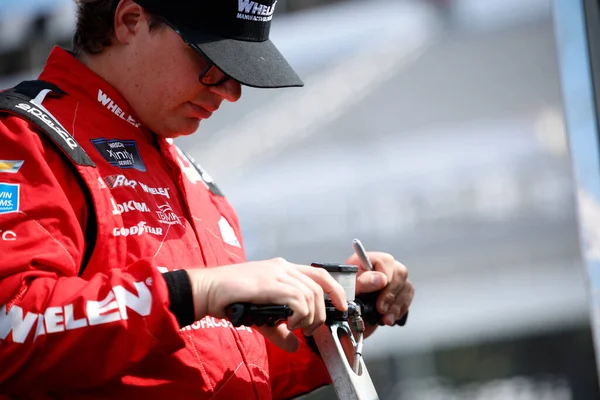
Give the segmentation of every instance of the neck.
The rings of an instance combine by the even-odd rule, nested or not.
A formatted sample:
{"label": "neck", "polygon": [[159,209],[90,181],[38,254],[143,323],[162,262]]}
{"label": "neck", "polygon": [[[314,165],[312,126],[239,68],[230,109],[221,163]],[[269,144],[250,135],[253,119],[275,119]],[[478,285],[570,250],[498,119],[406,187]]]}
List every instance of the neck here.
{"label": "neck", "polygon": [[114,61],[118,60],[111,48],[107,48],[99,54],[90,54],[83,52],[77,56],[77,59],[92,71],[108,83],[114,88],[121,93],[121,83],[119,79],[120,74],[117,72],[120,70],[118,63]]}

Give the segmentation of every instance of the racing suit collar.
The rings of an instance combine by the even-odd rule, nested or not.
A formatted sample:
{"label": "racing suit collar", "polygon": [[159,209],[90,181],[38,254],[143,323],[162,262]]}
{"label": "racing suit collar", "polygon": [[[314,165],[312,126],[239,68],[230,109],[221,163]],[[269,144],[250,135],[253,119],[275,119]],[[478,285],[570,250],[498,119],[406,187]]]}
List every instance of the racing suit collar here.
{"label": "racing suit collar", "polygon": [[49,56],[39,79],[56,85],[68,94],[72,94],[81,99],[88,99],[110,114],[115,118],[122,120],[122,123],[135,127],[147,140],[154,141],[154,136],[141,122],[127,101],[118,91],[102,78],[78,60],[68,51],[55,45]]}

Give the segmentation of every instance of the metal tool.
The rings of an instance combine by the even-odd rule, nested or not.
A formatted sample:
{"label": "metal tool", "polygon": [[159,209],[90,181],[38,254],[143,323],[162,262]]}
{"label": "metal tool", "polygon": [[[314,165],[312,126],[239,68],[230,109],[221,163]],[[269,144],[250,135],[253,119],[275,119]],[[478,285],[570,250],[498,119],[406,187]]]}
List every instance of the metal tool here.
{"label": "metal tool", "polygon": [[[363,337],[365,322],[372,325],[383,325],[383,315],[376,310],[376,300],[380,292],[376,292],[355,296],[355,284],[358,267],[351,265],[324,263],[312,263],[313,267],[326,269],[345,290],[348,303],[348,310],[344,312],[337,310],[326,295],[325,305],[327,318],[326,323],[313,333],[313,338],[331,377],[333,386],[338,398],[345,400],[375,400],[379,398],[362,356]],[[274,326],[285,321],[294,312],[286,305],[258,305],[247,303],[236,303],[227,307],[228,318],[234,326],[247,325],[263,325]],[[355,238],[353,246],[365,270],[374,270],[360,241]],[[407,315],[395,322],[395,325],[404,326],[407,319]]]}
{"label": "metal tool", "polygon": [[[353,369],[355,373],[359,374],[360,363],[362,359],[362,355],[364,327],[364,322],[359,312],[354,321],[355,325],[355,330],[357,334],[357,341],[355,349],[355,356],[353,365]],[[360,261],[363,268],[367,271],[374,271],[373,267],[360,240],[355,238],[353,241],[353,247]]]}

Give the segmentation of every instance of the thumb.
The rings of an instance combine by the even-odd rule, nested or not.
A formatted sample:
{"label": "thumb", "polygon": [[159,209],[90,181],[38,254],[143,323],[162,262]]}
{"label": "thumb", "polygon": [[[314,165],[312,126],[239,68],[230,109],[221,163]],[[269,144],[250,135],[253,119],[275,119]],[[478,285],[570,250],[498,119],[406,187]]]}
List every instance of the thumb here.
{"label": "thumb", "polygon": [[357,277],[356,284],[356,292],[357,294],[374,292],[382,289],[388,284],[388,280],[386,275],[380,272],[374,271],[368,271],[361,274]]}
{"label": "thumb", "polygon": [[292,353],[298,350],[299,346],[299,341],[295,334],[288,329],[286,324],[282,323],[277,326],[273,327],[263,326],[256,328],[261,334],[271,342],[277,346],[288,352]]}

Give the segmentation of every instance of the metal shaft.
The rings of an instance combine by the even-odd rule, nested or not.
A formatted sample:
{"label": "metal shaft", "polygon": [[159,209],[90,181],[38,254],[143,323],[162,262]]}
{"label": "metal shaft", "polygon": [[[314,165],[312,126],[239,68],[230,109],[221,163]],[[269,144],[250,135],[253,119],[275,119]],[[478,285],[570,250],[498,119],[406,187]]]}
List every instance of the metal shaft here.
{"label": "metal shaft", "polygon": [[[357,358],[358,364],[358,373],[354,372],[353,367],[348,360],[347,353],[353,358],[356,346],[350,326],[347,322],[337,322],[330,326],[324,325],[315,331],[313,336],[331,377],[334,389],[339,399],[344,400],[378,400],[379,398],[362,357]],[[345,351],[343,341],[346,341],[346,349]]]}

